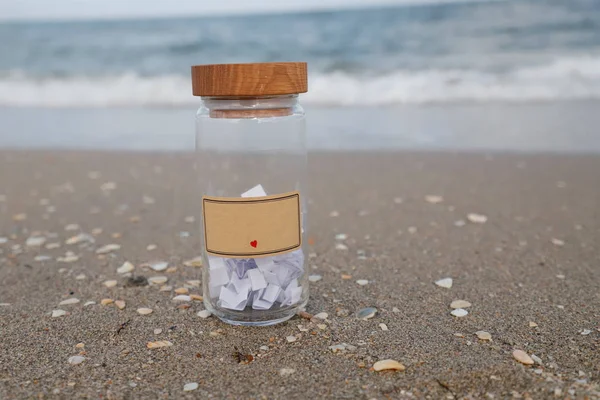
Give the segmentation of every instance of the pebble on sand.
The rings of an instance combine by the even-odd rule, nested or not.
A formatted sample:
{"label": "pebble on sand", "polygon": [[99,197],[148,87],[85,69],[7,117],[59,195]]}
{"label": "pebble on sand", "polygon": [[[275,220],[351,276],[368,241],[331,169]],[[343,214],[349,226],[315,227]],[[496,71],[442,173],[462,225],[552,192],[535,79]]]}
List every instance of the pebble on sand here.
{"label": "pebble on sand", "polygon": [[147,315],[152,313],[153,311],[152,309],[148,308],[139,308],[138,307],[137,312],[142,315]]}
{"label": "pebble on sand", "polygon": [[279,375],[283,377],[289,376],[295,373],[295,369],[289,368],[281,368],[279,372]]}
{"label": "pebble on sand", "polygon": [[468,311],[464,309],[460,308],[452,311],[451,314],[452,315],[456,317],[463,317],[467,315],[468,315]]}
{"label": "pebble on sand", "polygon": [[168,266],[168,262],[164,262],[160,261],[162,262],[156,262],[147,264],[150,266],[151,270],[152,269],[155,271],[162,271],[166,270]]}
{"label": "pebble on sand", "polygon": [[584,329],[581,331],[581,335],[589,335],[592,331],[588,329]]}
{"label": "pebble on sand", "polygon": [[80,302],[80,300],[76,298],[71,298],[64,300],[59,303],[59,306],[63,305],[67,305],[76,304]]}
{"label": "pebble on sand", "polygon": [[203,265],[202,258],[199,256],[192,259],[185,261],[184,261],[183,265],[187,267],[202,267]]}
{"label": "pebble on sand", "polygon": [[208,310],[202,310],[198,312],[197,315],[198,316],[204,319],[208,318],[213,314]]}
{"label": "pebble on sand", "polygon": [[91,236],[87,234],[83,233],[81,233],[77,235],[69,238],[65,241],[65,244],[70,245],[72,245],[84,242],[91,242],[91,243],[95,242],[95,239]]}
{"label": "pebble on sand", "polygon": [[105,298],[101,300],[100,304],[104,306],[109,305],[114,303],[114,300],[109,298]]}
{"label": "pebble on sand", "polygon": [[122,274],[128,273],[133,271],[135,268],[135,266],[131,263],[128,261],[126,261],[122,266],[117,269],[117,273]]}
{"label": "pebble on sand", "polygon": [[96,250],[96,254],[105,254],[113,252],[118,250],[122,247],[120,245],[116,244],[109,244],[99,248]]}
{"label": "pebble on sand", "polygon": [[85,361],[85,357],[81,356],[72,356],[68,358],[68,363],[72,365],[77,365],[82,363]]}
{"label": "pebble on sand", "polygon": [[107,288],[111,288],[116,286],[118,282],[115,280],[108,280],[103,283]]}
{"label": "pebble on sand", "polygon": [[478,223],[482,224],[486,222],[487,222],[488,218],[487,216],[480,214],[474,213],[470,213],[467,215],[467,219],[471,222],[474,223]]}
{"label": "pebble on sand", "polygon": [[359,279],[361,280],[357,280],[356,283],[361,286],[365,286],[366,285],[370,282],[369,281],[364,279]]}
{"label": "pebble on sand", "polygon": [[52,318],[55,318],[63,316],[67,314],[68,313],[64,310],[58,309],[52,311]]}
{"label": "pebble on sand", "polygon": [[474,334],[481,340],[490,341],[492,338],[491,334],[489,332],[483,331],[478,331]]}
{"label": "pebble on sand", "polygon": [[121,300],[117,300],[114,302],[118,309],[119,308],[121,310],[125,309],[126,305],[125,301]]}
{"label": "pebble on sand", "polygon": [[470,302],[463,300],[454,300],[450,305],[451,308],[455,309],[462,308],[466,308],[471,307],[472,304]]}
{"label": "pebble on sand", "polygon": [[89,301],[85,303],[84,302],[84,307],[86,307],[91,305],[95,305],[97,303],[93,301]]}
{"label": "pebble on sand", "polygon": [[182,295],[189,294],[189,290],[187,288],[183,287],[182,287],[174,290],[175,293],[179,295],[184,294]]}
{"label": "pebble on sand", "polygon": [[564,246],[565,242],[562,240],[556,238],[552,238],[551,241],[554,245],[559,246]]}
{"label": "pebble on sand", "polygon": [[442,196],[434,195],[426,195],[425,197],[425,201],[426,201],[429,203],[435,204],[443,202],[443,198]]}
{"label": "pebble on sand", "polygon": [[79,260],[79,256],[70,254],[68,255],[63,256],[65,257],[58,257],[57,260],[59,262],[70,263],[75,262]]}
{"label": "pebble on sand", "polygon": [[313,283],[322,280],[322,276],[320,275],[310,275],[308,278],[309,281]]}
{"label": "pebble on sand", "polygon": [[449,288],[451,288],[453,284],[453,279],[451,278],[445,278],[435,281],[435,284],[440,287]]}
{"label": "pebble on sand", "polygon": [[163,341],[147,342],[147,348],[150,349],[165,347],[170,347],[174,345],[169,341],[165,341],[167,340]]}
{"label": "pebble on sand", "polygon": [[341,243],[336,243],[335,248],[336,250],[340,250],[344,251],[349,249],[348,248],[345,244]]}
{"label": "pebble on sand", "polygon": [[148,251],[152,251],[156,249],[157,247],[157,245],[153,244],[151,244],[147,246],[146,249]]}
{"label": "pebble on sand", "polygon": [[328,317],[328,313],[324,312],[321,312],[316,314],[312,317],[317,319],[326,320]]}
{"label": "pebble on sand", "polygon": [[385,360],[380,360],[373,364],[373,370],[377,372],[386,370],[390,370],[405,371],[406,367],[402,364],[397,361],[389,359]]}
{"label": "pebble on sand", "polygon": [[162,284],[167,282],[168,280],[169,279],[165,276],[156,276],[148,278],[148,282],[151,284]]}
{"label": "pebble on sand", "polygon": [[191,301],[191,297],[188,295],[177,295],[179,296],[175,296],[172,300],[174,301],[178,301],[187,302]]}
{"label": "pebble on sand", "polygon": [[52,257],[47,255],[39,255],[34,258],[34,261],[39,262],[43,262],[52,260]]}
{"label": "pebble on sand", "polygon": [[186,391],[192,391],[196,390],[199,386],[198,383],[194,382],[192,382],[184,385],[183,390]]}
{"label": "pebble on sand", "polygon": [[538,324],[532,321],[529,322],[529,327],[538,327]]}
{"label": "pebble on sand", "polygon": [[297,337],[292,335],[288,336],[287,335],[286,339],[288,343],[292,343],[297,341]]}
{"label": "pebble on sand", "polygon": [[516,349],[518,350],[514,350],[512,354],[515,359],[519,362],[525,365],[532,365],[534,364],[534,360],[526,353],[524,351],[520,350]]}
{"label": "pebble on sand", "polygon": [[382,323],[380,323],[379,326],[382,331],[387,331],[389,330],[386,324]]}
{"label": "pebble on sand", "polygon": [[370,307],[359,310],[356,315],[359,319],[365,320],[373,318],[376,314],[378,310],[377,309],[372,307]]}
{"label": "pebble on sand", "polygon": [[36,247],[41,246],[46,242],[46,238],[42,236],[31,236],[33,237],[29,237],[26,241],[26,246],[31,247]]}
{"label": "pebble on sand", "polygon": [[157,328],[153,330],[153,332],[156,336],[157,335],[161,334],[163,330],[161,328]]}

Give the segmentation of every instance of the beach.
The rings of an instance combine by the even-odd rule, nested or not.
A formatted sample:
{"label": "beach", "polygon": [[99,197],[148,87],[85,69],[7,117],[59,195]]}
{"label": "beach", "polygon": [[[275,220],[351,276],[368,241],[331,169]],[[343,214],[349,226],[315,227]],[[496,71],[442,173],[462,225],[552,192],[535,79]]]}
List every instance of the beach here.
{"label": "beach", "polygon": [[[174,302],[175,289],[187,287],[191,294],[200,295],[201,267],[184,265],[199,254],[199,199],[194,182],[193,153],[178,152],[2,150],[0,160],[0,398],[258,398],[273,399],[342,398],[382,399],[403,398],[600,398],[600,299],[598,290],[600,254],[600,156],[592,154],[523,153],[418,150],[310,152],[309,201],[310,274],[323,277],[312,284],[307,313],[327,313],[327,318],[310,320],[297,316],[283,324],[264,328],[236,327],[195,315],[204,308],[200,301]],[[160,291],[160,285],[138,286],[116,271],[127,261],[134,265],[133,276],[166,276],[172,290]],[[405,365],[406,371],[372,371],[374,362],[391,358]],[[542,364],[522,365],[511,355],[516,348],[538,357]],[[464,299],[471,304],[465,317],[451,316],[450,302]],[[365,307],[377,307],[376,316],[360,321],[354,314]],[[170,269],[158,273],[143,264],[168,260]],[[124,300],[125,308],[101,304],[102,299]],[[149,349],[147,343],[167,340],[172,346]],[[433,282],[452,277],[452,288],[440,287]],[[477,331],[490,332],[492,341],[477,339]],[[69,363],[70,356],[86,357],[79,365]],[[187,383],[198,383],[197,390],[184,392]],[[146,316],[135,311],[142,307],[154,310]],[[61,301],[74,298],[80,302],[58,306]],[[65,310],[65,315],[52,317],[53,310]],[[107,287],[104,282],[113,280],[117,286]],[[329,347],[344,344],[341,351]]]}

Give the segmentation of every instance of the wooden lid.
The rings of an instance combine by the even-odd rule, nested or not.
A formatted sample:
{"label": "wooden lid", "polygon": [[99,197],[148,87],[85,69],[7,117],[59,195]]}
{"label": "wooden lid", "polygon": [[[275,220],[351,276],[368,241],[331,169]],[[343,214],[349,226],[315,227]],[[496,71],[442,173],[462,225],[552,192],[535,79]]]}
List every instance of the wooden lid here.
{"label": "wooden lid", "polygon": [[303,62],[283,62],[281,63],[262,63],[198,65],[191,67],[193,96],[258,96],[296,94],[307,92],[307,64]]}

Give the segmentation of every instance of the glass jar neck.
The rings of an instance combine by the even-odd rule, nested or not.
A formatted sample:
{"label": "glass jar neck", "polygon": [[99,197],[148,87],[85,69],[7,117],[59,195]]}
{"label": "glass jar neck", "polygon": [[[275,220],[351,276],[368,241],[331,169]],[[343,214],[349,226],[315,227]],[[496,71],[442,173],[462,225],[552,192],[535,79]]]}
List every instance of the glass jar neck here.
{"label": "glass jar neck", "polygon": [[293,109],[298,103],[298,94],[290,95],[265,96],[249,97],[210,97],[206,96],[201,98],[204,106],[208,109],[211,118],[262,118],[286,116],[293,114]]}

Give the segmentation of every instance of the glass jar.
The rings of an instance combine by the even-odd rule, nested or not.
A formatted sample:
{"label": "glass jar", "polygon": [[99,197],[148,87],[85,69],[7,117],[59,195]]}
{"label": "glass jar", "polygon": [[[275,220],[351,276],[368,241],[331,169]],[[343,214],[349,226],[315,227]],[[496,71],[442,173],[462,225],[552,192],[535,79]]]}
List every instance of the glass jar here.
{"label": "glass jar", "polygon": [[306,188],[307,158],[304,111],[298,102],[298,94],[307,91],[306,63],[261,63],[251,64],[202,65],[192,67],[193,94],[201,97],[201,104],[196,116],[196,159],[202,202],[201,216],[204,302],[206,308],[223,321],[238,325],[264,326],[286,321],[304,307],[308,299],[308,284],[306,262]]}

